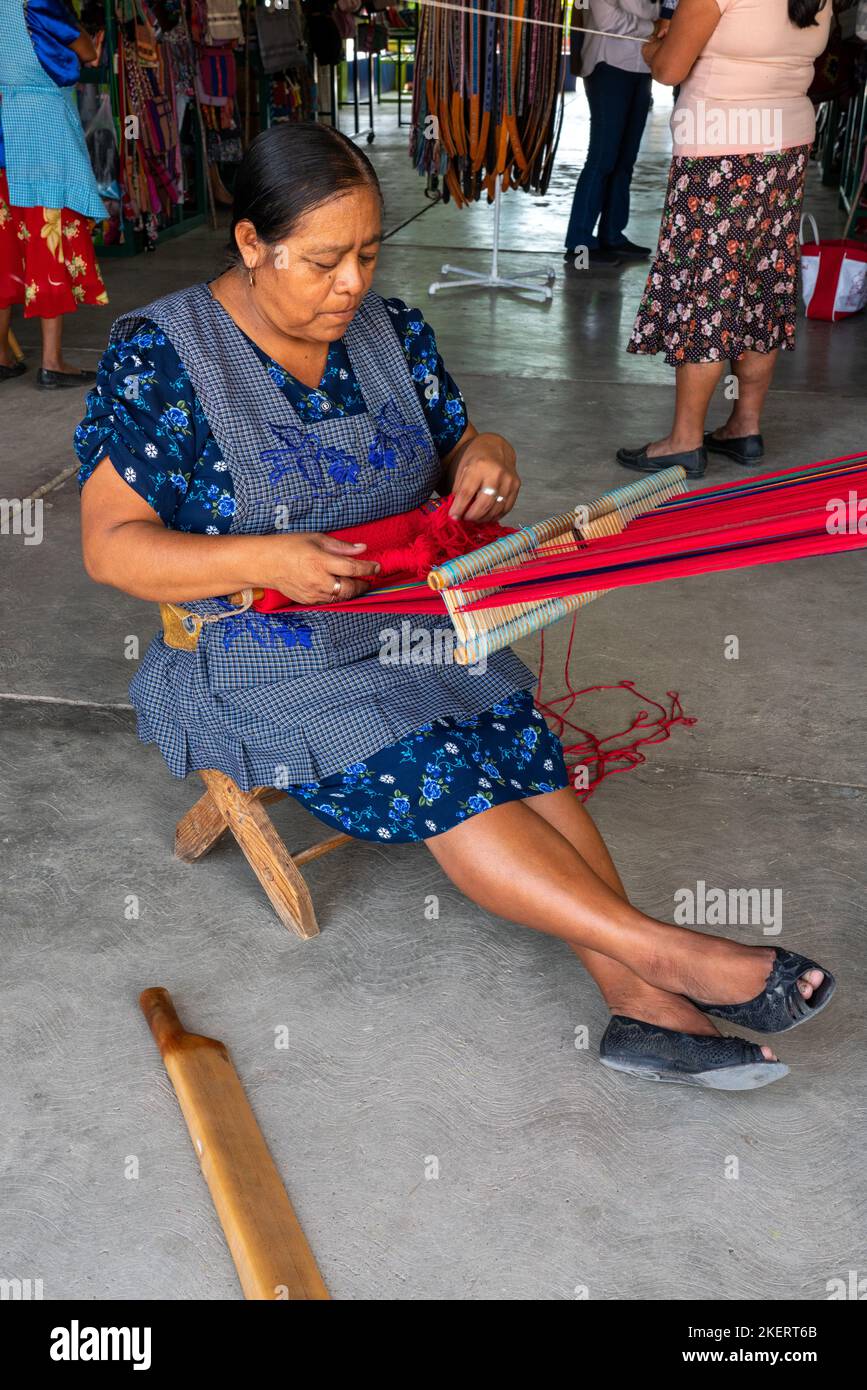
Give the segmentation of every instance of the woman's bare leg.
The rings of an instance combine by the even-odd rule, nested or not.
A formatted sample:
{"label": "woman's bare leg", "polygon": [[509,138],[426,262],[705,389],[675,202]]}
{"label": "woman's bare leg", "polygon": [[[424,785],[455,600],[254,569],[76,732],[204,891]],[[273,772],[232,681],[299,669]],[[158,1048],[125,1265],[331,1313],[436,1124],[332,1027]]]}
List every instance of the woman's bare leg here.
{"label": "woman's bare leg", "polygon": [[80,369],[64,360],[62,349],[63,321],[65,316],[61,315],[53,318],[41,318],[42,342],[42,367],[46,370],[72,374],[76,374]]}
{"label": "woman's bare leg", "polygon": [[[662,990],[648,984],[630,968],[600,953],[578,945],[571,946],[595,982],[611,1012],[695,1034],[714,1035],[719,1031],[708,1017],[681,995]],[[591,817],[572,790],[564,790],[527,799],[524,804],[535,811],[564,836],[597,876],[625,901],[629,899],[606,845]]]}
{"label": "woman's bare leg", "polygon": [[[739,1004],[756,996],[773,963],[773,949],[749,946],[657,921],[638,911],[597,875],[580,852],[546,818],[521,801],[495,807],[425,842],[451,880],[480,906],[503,917],[603,955],[628,968],[654,988],[711,1002]],[[817,971],[801,986],[806,998],[823,977]]]}
{"label": "woman's bare leg", "polygon": [[676,390],[675,413],[671,430],[668,436],[649,445],[647,452],[650,457],[694,450],[702,446],[708,407],[724,368],[725,362],[686,363],[675,369]]}
{"label": "woman's bare leg", "polygon": [[11,324],[12,306],[0,309],[0,365],[11,367],[16,363],[9,342],[9,332]]}
{"label": "woman's bare leg", "polygon": [[747,350],[731,364],[738,383],[738,393],[727,422],[713,433],[720,438],[738,438],[761,433],[761,416],[766,396],[770,387],[780,349],[767,353],[763,353]]}

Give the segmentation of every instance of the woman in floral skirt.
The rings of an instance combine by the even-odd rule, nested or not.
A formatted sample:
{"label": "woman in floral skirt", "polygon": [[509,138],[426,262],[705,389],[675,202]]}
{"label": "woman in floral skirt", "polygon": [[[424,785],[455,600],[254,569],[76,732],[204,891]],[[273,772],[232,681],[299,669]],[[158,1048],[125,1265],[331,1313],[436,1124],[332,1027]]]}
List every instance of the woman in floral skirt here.
{"label": "woman in floral skirt", "polygon": [[[627,348],[632,353],[662,353],[677,373],[674,424],[666,437],[637,448],[621,448],[616,456],[624,467],[651,472],[679,463],[695,478],[704,474],[709,450],[750,466],[764,455],[759,421],[779,351],[794,348],[800,216],[809,151],[814,137],[814,112],[807,95],[815,61],[827,44],[831,15],[831,0],[681,0],[665,37],[650,41],[643,50],[656,81],[682,86],[672,118],[674,151],[656,256]],[[711,398],[728,361],[739,387],[728,421],[716,431],[705,433],[705,417]]]}

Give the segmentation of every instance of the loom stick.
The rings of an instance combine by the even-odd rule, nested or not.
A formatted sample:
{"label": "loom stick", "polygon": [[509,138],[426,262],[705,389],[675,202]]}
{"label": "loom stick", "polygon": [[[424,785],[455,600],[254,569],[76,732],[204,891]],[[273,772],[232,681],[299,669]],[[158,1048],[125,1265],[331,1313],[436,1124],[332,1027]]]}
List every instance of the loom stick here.
{"label": "loom stick", "polygon": [[167,990],[149,987],[141,994],[139,1003],[163,1057],[228,1244],[245,1297],[250,1300],[326,1300],[330,1297],[224,1043],[185,1031]]}

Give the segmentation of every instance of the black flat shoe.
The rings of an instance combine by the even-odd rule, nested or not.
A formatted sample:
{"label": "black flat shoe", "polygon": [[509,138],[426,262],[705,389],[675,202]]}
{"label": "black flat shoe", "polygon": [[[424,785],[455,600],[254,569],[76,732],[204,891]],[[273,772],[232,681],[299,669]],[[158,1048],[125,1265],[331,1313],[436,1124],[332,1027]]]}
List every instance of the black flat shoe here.
{"label": "black flat shoe", "polygon": [[[835,977],[822,966],[804,956],[776,947],[774,964],[762,990],[755,998],[743,1004],[725,1005],[706,1004],[693,999],[689,1001],[706,1014],[721,1018],[739,1027],[762,1033],[776,1033],[788,1031],[820,1013],[830,1001],[836,987]],[[813,968],[822,971],[824,976],[822,983],[814,989],[809,999],[804,998],[798,987],[798,979]]]}
{"label": "black flat shoe", "polygon": [[622,242],[606,245],[602,248],[619,257],[635,259],[647,259],[651,254],[651,248],[636,244],[625,238]]}
{"label": "black flat shoe", "polygon": [[0,381],[11,379],[21,376],[27,369],[25,362],[21,361],[9,366],[0,364]]}
{"label": "black flat shoe", "polygon": [[648,444],[638,449],[628,449],[622,448],[617,451],[617,461],[623,466],[640,472],[653,473],[677,465],[682,466],[689,477],[700,477],[704,475],[707,463],[707,453],[704,446],[694,450],[656,457],[648,457],[647,452]]}
{"label": "black flat shoe", "polygon": [[604,1066],[649,1080],[731,1091],[752,1090],[784,1077],[790,1070],[784,1063],[765,1060],[758,1045],[736,1037],[692,1035],[620,1015],[613,1015],[600,1042],[600,1061]]}
{"label": "black flat shoe", "polygon": [[705,448],[709,451],[724,455],[743,465],[748,466],[760,461],[764,454],[763,438],[761,434],[723,439],[716,439],[712,432],[706,432],[703,440]]}
{"label": "black flat shoe", "polygon": [[36,381],[37,386],[42,389],[55,389],[72,388],[96,381],[97,375],[96,371],[86,369],[73,373],[67,373],[40,368],[37,372]]}

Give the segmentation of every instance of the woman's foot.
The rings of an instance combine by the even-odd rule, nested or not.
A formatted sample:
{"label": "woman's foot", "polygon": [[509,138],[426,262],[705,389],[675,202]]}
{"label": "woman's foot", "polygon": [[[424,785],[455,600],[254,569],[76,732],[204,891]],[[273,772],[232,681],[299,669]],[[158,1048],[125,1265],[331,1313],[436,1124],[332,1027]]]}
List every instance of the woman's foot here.
{"label": "woman's foot", "polygon": [[767,1059],[766,1050],[740,1037],[697,1035],[669,1029],[621,1015],[613,1015],[598,1045],[601,1065],[612,1070],[659,1083],[678,1084],[723,1091],[742,1091],[760,1088],[786,1076],[790,1069],[780,1061]]}
{"label": "woman's foot", "polygon": [[659,472],[668,467],[681,466],[689,477],[700,477],[704,475],[707,463],[707,452],[703,444],[691,449],[673,448],[668,452],[664,446],[670,445],[671,440],[663,440],[634,449],[622,448],[617,451],[617,461],[623,466],[640,472],[651,473]]}
{"label": "woman's foot", "polygon": [[36,377],[37,387],[41,389],[56,389],[79,388],[95,381],[98,375],[94,370],[72,368],[65,366],[59,369],[42,367],[38,371]]}
{"label": "woman's foot", "polygon": [[47,360],[43,358],[41,370],[54,374],[88,377],[96,375],[92,372],[69,363],[62,357],[55,360]]}
{"label": "woman's foot", "polygon": [[702,438],[692,439],[670,435],[660,440],[652,442],[645,446],[648,458],[662,457],[674,454],[691,452],[702,447]]}
{"label": "woman's foot", "polygon": [[[635,981],[637,986],[606,998],[606,1004],[612,1015],[618,1015],[679,1032],[695,1036],[721,1036],[719,1031],[707,1016],[682,996]],[[778,1061],[771,1046],[763,1045],[760,1050],[767,1061]]]}
{"label": "woman's foot", "polygon": [[[640,970],[642,978],[661,989],[684,995],[703,1004],[728,1005],[746,1004],[760,994],[775,964],[776,956],[774,948],[743,945],[725,938],[694,932],[684,928],[662,924],[656,944],[650,947],[647,960]],[[824,971],[814,967],[799,978],[797,987],[803,998],[807,1001],[824,980]]]}
{"label": "woman's foot", "polygon": [[711,432],[705,433],[704,444],[706,449],[726,456],[743,465],[748,466],[759,462],[764,454],[763,436],[759,433],[757,424],[754,428],[747,428],[739,424],[732,425],[731,421]]}

